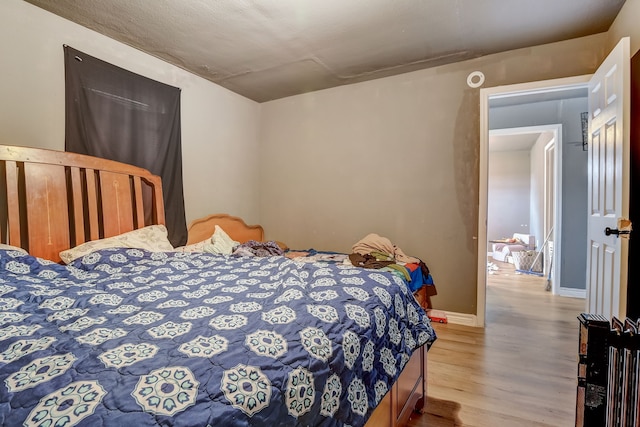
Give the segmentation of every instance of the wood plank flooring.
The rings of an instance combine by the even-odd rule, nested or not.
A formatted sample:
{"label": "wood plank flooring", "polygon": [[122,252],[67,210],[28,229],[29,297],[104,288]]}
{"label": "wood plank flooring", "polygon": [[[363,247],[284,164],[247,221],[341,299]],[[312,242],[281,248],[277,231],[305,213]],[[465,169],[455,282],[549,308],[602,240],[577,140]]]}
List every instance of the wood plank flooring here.
{"label": "wood plank flooring", "polygon": [[[546,279],[532,275],[516,274],[512,264],[494,262],[501,269],[488,276],[487,295],[487,325],[485,329],[449,324],[434,324],[438,337],[428,354],[428,400],[425,414],[412,416],[409,427],[466,426],[470,427],[529,426],[557,427],[574,425],[578,338],[578,314],[584,311],[585,300],[555,296],[545,291]],[[437,295],[433,302],[437,307]]]}

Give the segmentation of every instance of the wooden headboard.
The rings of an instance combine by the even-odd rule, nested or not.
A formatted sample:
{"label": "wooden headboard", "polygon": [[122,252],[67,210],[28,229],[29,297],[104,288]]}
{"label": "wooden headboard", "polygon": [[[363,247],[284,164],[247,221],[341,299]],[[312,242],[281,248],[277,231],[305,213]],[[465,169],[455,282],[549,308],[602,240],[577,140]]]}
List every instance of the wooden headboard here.
{"label": "wooden headboard", "polygon": [[0,145],[0,242],[24,248],[32,255],[60,262],[59,252],[88,241],[112,236],[153,224],[165,224],[161,179],[145,169],[110,160],[72,153],[34,148]]}
{"label": "wooden headboard", "polygon": [[213,214],[206,217],[195,220],[190,223],[188,230],[188,240],[187,244],[191,244],[200,242],[211,237],[215,230],[215,225],[219,226],[233,239],[241,243],[251,240],[264,241],[264,229],[259,225],[247,225],[244,220],[238,217],[225,214]]}

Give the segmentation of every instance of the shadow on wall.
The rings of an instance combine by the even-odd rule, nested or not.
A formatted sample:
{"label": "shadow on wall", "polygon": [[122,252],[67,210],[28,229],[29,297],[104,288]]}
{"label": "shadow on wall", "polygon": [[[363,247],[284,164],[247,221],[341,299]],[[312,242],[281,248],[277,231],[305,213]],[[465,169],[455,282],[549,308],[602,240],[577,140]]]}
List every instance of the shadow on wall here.
{"label": "shadow on wall", "polygon": [[478,220],[477,209],[479,196],[478,191],[479,159],[479,89],[466,89],[456,118],[453,143],[454,161],[455,190],[461,215],[464,220],[464,225],[467,236],[465,240],[468,251],[475,254],[477,250],[477,239],[473,239],[477,234],[477,224]]}

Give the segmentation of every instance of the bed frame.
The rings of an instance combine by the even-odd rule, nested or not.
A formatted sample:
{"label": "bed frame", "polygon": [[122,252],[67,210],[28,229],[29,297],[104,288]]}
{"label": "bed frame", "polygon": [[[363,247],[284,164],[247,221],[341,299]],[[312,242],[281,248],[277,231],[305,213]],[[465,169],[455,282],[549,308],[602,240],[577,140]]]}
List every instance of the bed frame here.
{"label": "bed frame", "polygon": [[33,255],[59,262],[59,252],[88,241],[112,236],[153,224],[164,224],[164,205],[160,178],[141,168],[109,160],[72,153],[32,148],[0,145],[0,242],[23,248]]}
{"label": "bed frame", "polygon": [[258,225],[247,225],[241,218],[225,214],[213,214],[208,216],[192,221],[188,228],[188,238],[187,245],[200,242],[211,237],[215,230],[216,225],[222,228],[233,240],[244,243],[250,240],[264,241],[264,230],[262,226]]}
{"label": "bed frame", "polygon": [[[214,214],[192,221],[188,228],[188,238],[187,245],[200,242],[211,237],[215,230],[216,225],[220,226],[233,240],[244,243],[250,240],[254,240],[260,242],[264,241],[264,229],[259,225],[247,225],[241,218],[227,214]],[[279,241],[275,241],[283,251],[288,249],[287,245]]]}
{"label": "bed frame", "polygon": [[[79,154],[32,148],[0,145],[0,242],[25,249],[32,255],[60,262],[59,252],[89,241],[113,236],[152,224],[165,224],[161,179],[144,169],[122,163]],[[412,413],[423,408],[426,397],[427,352],[423,346],[413,354],[397,381],[373,413],[365,427],[394,427],[406,425]],[[196,243],[211,236],[217,223],[232,237],[238,241],[263,240],[264,232],[261,226],[249,226],[239,218],[223,214],[217,214],[192,222],[189,228],[189,243]]]}

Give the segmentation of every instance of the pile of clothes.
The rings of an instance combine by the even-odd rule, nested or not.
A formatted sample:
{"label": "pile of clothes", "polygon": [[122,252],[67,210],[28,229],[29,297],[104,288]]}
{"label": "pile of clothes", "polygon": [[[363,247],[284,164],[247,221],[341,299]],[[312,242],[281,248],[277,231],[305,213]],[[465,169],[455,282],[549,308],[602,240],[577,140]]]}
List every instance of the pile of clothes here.
{"label": "pile of clothes", "polygon": [[366,268],[387,270],[402,276],[409,284],[410,289],[414,292],[424,286],[427,286],[427,295],[432,296],[437,294],[436,288],[429,270],[426,264],[420,259],[406,255],[400,248],[391,242],[388,238],[377,235],[379,234],[371,233],[353,245],[352,250],[354,252],[349,255],[350,262],[355,266]]}
{"label": "pile of clothes", "polygon": [[[357,267],[389,271],[401,277],[407,282],[410,289],[415,292],[421,288],[425,289],[429,307],[431,306],[430,301],[431,296],[437,295],[437,291],[429,269],[423,261],[417,258],[407,255],[387,238],[371,233],[353,245],[351,254],[347,254],[332,252],[317,251],[313,249],[293,251],[289,250],[284,253],[286,257],[294,259],[298,262],[329,262],[353,265]],[[277,255],[275,252],[268,255]]]}
{"label": "pile of clothes", "polygon": [[285,254],[281,247],[274,241],[261,242],[253,240],[251,240],[233,247],[232,256],[255,256],[260,257],[281,256]]}

